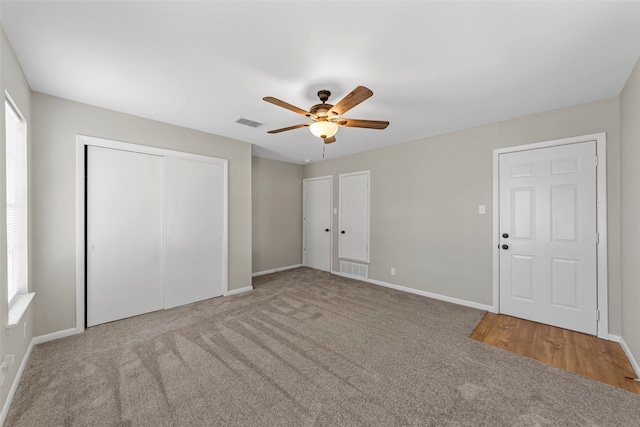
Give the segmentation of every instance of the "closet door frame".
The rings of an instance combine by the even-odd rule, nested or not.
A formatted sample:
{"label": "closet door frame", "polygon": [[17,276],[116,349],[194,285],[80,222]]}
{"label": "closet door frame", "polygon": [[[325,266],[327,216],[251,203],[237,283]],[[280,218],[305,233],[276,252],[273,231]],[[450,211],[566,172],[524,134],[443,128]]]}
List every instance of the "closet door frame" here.
{"label": "closet door frame", "polygon": [[93,146],[175,158],[220,164],[224,167],[223,180],[223,253],[222,257],[223,281],[223,296],[228,295],[228,160],[207,156],[123,142],[81,135],[76,135],[76,142],[76,323],[75,334],[85,331],[86,317],[86,187],[86,146]]}

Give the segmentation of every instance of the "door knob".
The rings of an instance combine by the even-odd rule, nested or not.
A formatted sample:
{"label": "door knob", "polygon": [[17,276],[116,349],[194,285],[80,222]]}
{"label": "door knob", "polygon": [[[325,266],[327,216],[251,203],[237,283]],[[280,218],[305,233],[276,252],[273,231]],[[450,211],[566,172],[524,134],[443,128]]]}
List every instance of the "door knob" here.
{"label": "door knob", "polygon": [[504,233],[503,232],[502,237],[506,239],[507,238],[509,238],[509,234],[508,233]]}
{"label": "door knob", "polygon": [[331,230],[328,228],[324,230],[326,231],[324,232],[328,232]]}
{"label": "door knob", "polygon": [[345,230],[343,230],[342,229],[341,234],[346,234]]}
{"label": "door knob", "polygon": [[508,245],[504,244],[501,246],[503,250],[507,250],[509,247]]}

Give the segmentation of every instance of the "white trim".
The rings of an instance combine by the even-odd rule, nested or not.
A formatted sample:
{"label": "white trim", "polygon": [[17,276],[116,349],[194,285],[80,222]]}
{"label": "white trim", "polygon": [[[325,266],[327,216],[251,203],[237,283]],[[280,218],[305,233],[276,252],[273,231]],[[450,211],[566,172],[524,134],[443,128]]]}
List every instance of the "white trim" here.
{"label": "white trim", "polygon": [[0,426],[4,425],[5,420],[20,382],[23,374],[25,370],[34,346],[46,342],[73,335],[77,333],[76,328],[71,328],[66,330],[56,332],[32,338],[28,347],[24,355],[8,394],[1,412],[0,413]]}
{"label": "white trim", "polygon": [[264,275],[278,272],[297,268],[305,266],[302,264],[294,264],[296,265],[284,266],[286,267],[281,267],[274,269],[266,270],[258,272],[252,273],[252,277],[260,276]]}
{"label": "white trim", "polygon": [[[306,254],[305,250],[306,246],[306,229],[305,225],[306,193],[306,189],[305,185],[307,181],[312,181],[329,179],[330,191],[330,222],[329,226],[330,230],[330,243],[329,247],[330,255],[330,263],[328,272],[332,271],[333,261],[333,239],[334,229],[333,225],[334,221],[333,219],[334,215],[333,210],[333,175],[327,175],[318,177],[303,179],[303,231],[302,258],[302,262],[301,266],[306,266]],[[260,275],[255,273],[254,273],[254,275]]]}
{"label": "white trim", "polygon": [[366,263],[370,263],[370,233],[371,223],[370,219],[371,191],[371,174],[370,170],[365,170],[363,171],[339,174],[339,191],[338,200],[339,204],[338,209],[339,214],[338,217],[338,233],[342,232],[342,181],[343,177],[362,175],[367,175],[367,240],[366,244],[367,250],[366,259],[351,258],[342,256],[341,247],[340,234],[338,234],[338,259],[351,260]]}
{"label": "white trim", "polygon": [[489,311],[492,307],[488,305],[438,294],[433,293],[412,288],[381,281],[372,279],[364,278],[360,276],[350,275],[335,271],[331,271],[332,274],[343,277],[357,280],[380,286],[389,288],[434,299],[485,311]]}
{"label": "white trim", "polygon": [[7,328],[12,328],[18,325],[24,315],[29,307],[35,295],[35,292],[24,294],[18,294],[14,300],[9,307],[8,311],[8,315]]}
{"label": "white trim", "polygon": [[18,107],[16,102],[13,99],[7,90],[5,90],[5,99],[11,108],[13,112],[17,117],[19,121],[23,123],[27,121],[26,120],[25,118]]}
{"label": "white trim", "polygon": [[76,328],[77,332],[83,332],[85,328],[85,247],[86,247],[85,240],[85,207],[86,203],[85,196],[85,173],[86,169],[85,160],[85,143],[80,136],[76,136],[76,238]]}
{"label": "white trim", "polygon": [[32,340],[32,345],[36,345],[55,340],[63,338],[74,335],[80,332],[75,328],[70,328],[68,329],[59,331],[35,337]]}
{"label": "white trim", "polygon": [[253,286],[249,285],[238,289],[236,289],[229,291],[224,295],[226,296],[231,296],[247,292],[251,291],[254,289]]}
{"label": "white trim", "polygon": [[211,156],[196,154],[174,150],[158,148],[156,147],[101,138],[94,137],[83,135],[77,135],[76,141],[83,141],[84,145],[107,148],[146,154],[197,161],[220,164],[226,163],[227,159],[218,158]]}
{"label": "white trim", "polygon": [[76,135],[76,326],[75,330],[79,333],[85,330],[85,249],[86,245],[85,226],[86,221],[85,214],[85,146],[93,146],[181,159],[218,164],[222,165],[224,169],[223,175],[223,249],[222,259],[223,289],[223,296],[228,294],[228,171],[228,160],[214,157],[153,147],[81,135]]}
{"label": "white trim", "polygon": [[608,276],[607,269],[608,263],[607,240],[607,188],[606,133],[592,134],[543,142],[503,148],[493,150],[493,296],[493,305],[489,311],[496,313],[500,313],[499,300],[499,252],[498,248],[500,228],[499,219],[500,210],[499,199],[499,155],[501,154],[545,148],[591,141],[596,141],[596,153],[598,157],[597,174],[597,231],[599,235],[599,242],[597,246],[597,302],[597,308],[600,312],[600,319],[597,326],[597,337],[605,339],[609,338],[608,323]]}
{"label": "white trim", "polygon": [[620,344],[627,357],[628,358],[631,365],[635,372],[637,378],[640,378],[640,365],[634,356],[623,338],[620,338]]}
{"label": "white trim", "polygon": [[34,345],[34,340],[32,339],[24,355],[13,382],[6,398],[4,405],[0,414],[0,425],[4,425],[5,420],[18,387],[27,364]]}
{"label": "white trim", "polygon": [[608,336],[608,340],[614,342],[620,343],[622,338],[620,336],[612,334],[609,334]]}

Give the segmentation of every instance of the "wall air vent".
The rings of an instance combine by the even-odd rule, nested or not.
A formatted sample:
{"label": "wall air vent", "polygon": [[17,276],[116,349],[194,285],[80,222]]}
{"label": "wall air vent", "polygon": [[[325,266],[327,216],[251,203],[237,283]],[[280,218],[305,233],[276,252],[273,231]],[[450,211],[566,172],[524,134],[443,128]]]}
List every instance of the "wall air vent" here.
{"label": "wall air vent", "polygon": [[255,128],[259,127],[263,125],[263,123],[261,123],[251,120],[241,117],[240,117],[233,121],[237,123],[251,127]]}
{"label": "wall air vent", "polygon": [[344,261],[340,261],[340,272],[346,275],[359,277],[364,278],[368,278],[368,265],[351,262]]}

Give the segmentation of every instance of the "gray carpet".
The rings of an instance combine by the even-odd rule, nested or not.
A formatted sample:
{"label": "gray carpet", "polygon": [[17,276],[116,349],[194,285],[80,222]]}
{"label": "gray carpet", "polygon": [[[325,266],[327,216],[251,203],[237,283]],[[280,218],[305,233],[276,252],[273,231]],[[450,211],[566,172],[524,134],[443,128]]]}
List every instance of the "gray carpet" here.
{"label": "gray carpet", "polygon": [[309,269],[302,268],[255,278],[255,291],[237,296],[216,299],[90,328],[83,334],[35,346],[5,423],[9,426],[331,426],[459,426],[640,425],[640,396],[468,339],[484,312],[347,279]]}

